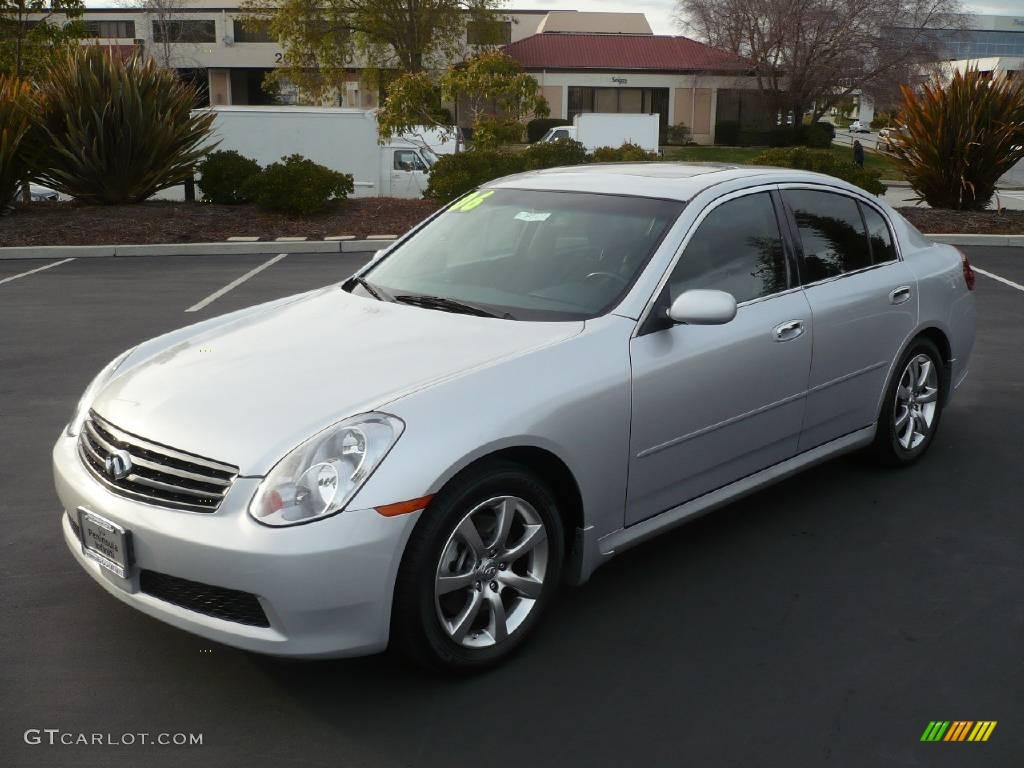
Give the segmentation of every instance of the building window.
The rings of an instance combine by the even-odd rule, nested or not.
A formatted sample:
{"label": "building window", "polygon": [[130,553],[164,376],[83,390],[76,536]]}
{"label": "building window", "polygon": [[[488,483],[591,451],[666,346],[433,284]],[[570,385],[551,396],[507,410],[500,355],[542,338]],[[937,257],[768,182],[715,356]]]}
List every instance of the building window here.
{"label": "building window", "polygon": [[594,112],[594,95],[595,89],[591,87],[568,86],[568,108],[567,117],[571,120],[578,114]]}
{"label": "building window", "polygon": [[211,43],[216,42],[215,20],[176,20],[167,22],[159,21],[153,21],[153,41],[160,43]]}
{"label": "building window", "polygon": [[594,112],[605,113],[619,113],[662,114],[667,117],[668,89],[662,88],[614,88],[570,86],[568,90],[568,118],[572,119],[578,114]]}
{"label": "building window", "polygon": [[240,43],[274,43],[278,42],[271,30],[269,21],[258,21],[243,25],[243,23],[236,18],[233,23],[234,35],[234,41]]}
{"label": "building window", "polygon": [[467,43],[471,45],[505,45],[511,43],[511,21],[492,20],[490,21],[471,21],[467,23]]}
{"label": "building window", "polygon": [[131,20],[105,20],[103,21],[84,21],[85,37],[97,39],[135,39],[135,22]]}

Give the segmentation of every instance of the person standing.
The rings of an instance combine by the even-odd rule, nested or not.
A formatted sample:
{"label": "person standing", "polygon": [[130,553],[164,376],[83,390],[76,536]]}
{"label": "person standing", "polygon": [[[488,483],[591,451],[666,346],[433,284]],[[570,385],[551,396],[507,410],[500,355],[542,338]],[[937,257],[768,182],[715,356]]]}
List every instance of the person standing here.
{"label": "person standing", "polygon": [[863,168],[865,160],[864,148],[858,139],[853,142],[853,160],[855,164],[862,168]]}

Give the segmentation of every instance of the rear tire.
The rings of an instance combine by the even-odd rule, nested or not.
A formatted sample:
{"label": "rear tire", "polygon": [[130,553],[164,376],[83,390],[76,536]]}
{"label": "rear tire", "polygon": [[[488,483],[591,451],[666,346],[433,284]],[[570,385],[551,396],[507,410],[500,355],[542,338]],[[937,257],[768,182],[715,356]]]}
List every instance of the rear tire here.
{"label": "rear tire", "polygon": [[948,378],[942,357],[934,343],[924,337],[914,340],[899,361],[885,397],[877,423],[873,451],[877,459],[885,465],[896,467],[908,466],[920,459],[928,449],[938,430],[948,383]]}
{"label": "rear tire", "polygon": [[564,536],[554,494],[543,480],[520,465],[505,460],[482,463],[456,476],[430,503],[414,530],[405,551],[396,582],[391,625],[391,647],[422,666],[449,671],[470,672],[493,666],[518,649],[535,627],[559,585],[564,549]]}

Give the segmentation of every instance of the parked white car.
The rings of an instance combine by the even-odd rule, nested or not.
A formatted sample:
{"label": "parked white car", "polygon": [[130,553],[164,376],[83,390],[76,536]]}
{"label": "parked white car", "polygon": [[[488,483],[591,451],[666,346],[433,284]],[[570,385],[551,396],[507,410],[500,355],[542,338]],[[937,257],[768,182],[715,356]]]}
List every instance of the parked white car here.
{"label": "parked white car", "polygon": [[870,128],[866,126],[859,120],[854,120],[850,125],[848,130],[852,133],[871,133]]}

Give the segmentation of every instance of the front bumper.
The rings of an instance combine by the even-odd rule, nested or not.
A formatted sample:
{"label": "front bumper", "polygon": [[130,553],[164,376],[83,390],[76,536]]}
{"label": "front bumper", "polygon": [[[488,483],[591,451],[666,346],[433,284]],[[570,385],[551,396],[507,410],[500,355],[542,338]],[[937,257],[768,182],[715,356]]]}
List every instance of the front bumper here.
{"label": "front bumper", "polygon": [[[53,449],[54,484],[65,511],[61,519],[65,540],[76,560],[105,589],[120,600],[160,620],[215,641],[256,652],[293,657],[331,657],[361,655],[381,651],[387,646],[394,582],[405,545],[420,512],[387,518],[371,510],[351,510],[309,524],[277,529],[261,526],[245,511],[260,479],[238,477],[216,513],[194,513],[146,505],[111,493],[88,473],[77,454],[76,439],[62,435]],[[143,569],[213,586],[255,594],[271,626],[249,626],[183,608],[140,591],[139,574]],[[121,579],[85,556],[70,519],[81,506],[115,522],[131,531],[134,559],[127,578]]]}

